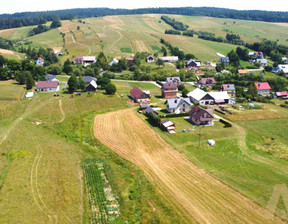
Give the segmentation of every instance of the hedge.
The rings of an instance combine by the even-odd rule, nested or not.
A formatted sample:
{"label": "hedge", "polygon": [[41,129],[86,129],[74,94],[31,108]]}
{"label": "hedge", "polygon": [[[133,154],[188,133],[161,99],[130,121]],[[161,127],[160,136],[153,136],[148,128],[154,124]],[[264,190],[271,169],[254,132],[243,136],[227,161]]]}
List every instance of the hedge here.
{"label": "hedge", "polygon": [[224,113],[223,111],[216,109],[213,110],[215,111],[224,115],[225,115],[225,111]]}
{"label": "hedge", "polygon": [[167,118],[180,117],[189,116],[189,114],[187,113],[180,113],[178,114],[174,114],[160,115],[160,118]]}
{"label": "hedge", "polygon": [[156,79],[156,83],[161,86],[163,86],[163,83],[161,81],[157,80]]}
{"label": "hedge", "polygon": [[224,128],[232,127],[232,124],[222,119],[219,119],[219,121],[225,125]]}
{"label": "hedge", "polygon": [[288,105],[284,104],[280,104],[280,106],[284,108],[288,108]]}

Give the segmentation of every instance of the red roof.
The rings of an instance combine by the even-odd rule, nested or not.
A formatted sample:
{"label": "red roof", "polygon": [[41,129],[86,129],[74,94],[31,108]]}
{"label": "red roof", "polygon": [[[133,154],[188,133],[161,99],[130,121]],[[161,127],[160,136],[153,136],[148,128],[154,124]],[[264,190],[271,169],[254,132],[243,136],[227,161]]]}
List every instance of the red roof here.
{"label": "red roof", "polygon": [[256,90],[265,90],[269,89],[270,91],[271,88],[268,82],[257,82],[259,83],[255,83],[256,88],[258,89]]}
{"label": "red roof", "polygon": [[59,82],[57,81],[38,81],[37,84],[37,88],[57,88],[59,84]]}
{"label": "red roof", "polygon": [[44,62],[44,59],[42,57],[38,57],[38,60],[40,60]]}
{"label": "red roof", "polygon": [[276,92],[276,95],[279,97],[283,96],[287,96],[287,92],[285,91],[281,91],[283,92]]}
{"label": "red roof", "polygon": [[126,59],[129,61],[133,61],[135,59],[132,57]]}
{"label": "red roof", "polygon": [[142,91],[142,90],[135,86],[130,92],[130,95],[136,98],[136,99],[145,98],[149,98],[146,93]]}

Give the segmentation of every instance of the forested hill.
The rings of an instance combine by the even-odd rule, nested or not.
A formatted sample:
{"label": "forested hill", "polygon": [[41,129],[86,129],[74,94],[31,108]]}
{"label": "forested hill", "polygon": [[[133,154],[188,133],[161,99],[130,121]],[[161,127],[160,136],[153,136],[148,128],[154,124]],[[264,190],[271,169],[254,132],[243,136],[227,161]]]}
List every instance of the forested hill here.
{"label": "forested hill", "polygon": [[201,16],[206,16],[220,18],[226,18],[247,20],[251,20],[271,22],[288,22],[288,12],[275,12],[269,11],[247,10],[236,10],[220,8],[202,7],[183,7],[179,8],[159,8],[127,9],[94,8],[72,9],[50,11],[36,12],[27,12],[11,14],[4,14],[0,15],[0,29],[3,29],[42,24],[48,21],[51,21],[57,17],[63,20],[79,18],[95,17],[109,15],[118,15],[141,14],[176,14],[180,15]]}

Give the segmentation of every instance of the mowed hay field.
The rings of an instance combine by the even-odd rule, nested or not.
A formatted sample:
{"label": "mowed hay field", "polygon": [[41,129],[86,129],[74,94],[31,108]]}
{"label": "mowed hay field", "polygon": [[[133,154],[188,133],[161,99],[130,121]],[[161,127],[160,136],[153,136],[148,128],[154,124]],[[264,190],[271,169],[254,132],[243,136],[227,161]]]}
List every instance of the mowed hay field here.
{"label": "mowed hay field", "polygon": [[127,109],[96,116],[94,129],[95,137],[112,149],[122,157],[134,163],[145,171],[152,182],[159,191],[175,208],[185,219],[187,223],[283,223],[280,219],[274,217],[262,207],[220,182],[197,167],[184,156],[178,152],[169,145],[145,123],[130,109]]}

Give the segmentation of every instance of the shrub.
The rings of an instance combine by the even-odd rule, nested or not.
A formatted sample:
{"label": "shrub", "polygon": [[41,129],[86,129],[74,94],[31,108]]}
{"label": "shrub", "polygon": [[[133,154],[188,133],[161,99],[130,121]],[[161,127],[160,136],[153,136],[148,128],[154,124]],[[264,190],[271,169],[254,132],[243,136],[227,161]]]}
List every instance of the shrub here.
{"label": "shrub", "polygon": [[107,84],[105,88],[105,92],[108,94],[115,94],[117,89],[116,90],[116,86],[114,84],[110,83],[108,84]]}
{"label": "shrub", "polygon": [[218,121],[224,124],[224,128],[232,127],[232,124],[222,119],[221,119]]}

